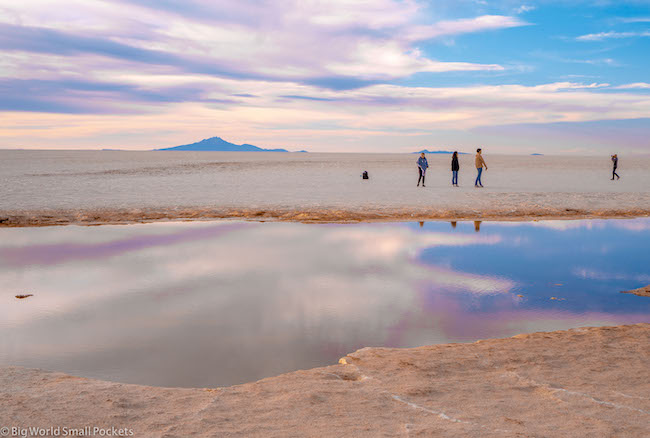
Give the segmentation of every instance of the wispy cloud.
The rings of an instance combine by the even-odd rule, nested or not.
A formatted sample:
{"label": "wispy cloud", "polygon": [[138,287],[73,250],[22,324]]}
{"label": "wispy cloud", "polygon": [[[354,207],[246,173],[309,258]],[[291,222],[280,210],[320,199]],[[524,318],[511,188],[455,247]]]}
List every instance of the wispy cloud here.
{"label": "wispy cloud", "polygon": [[[51,84],[34,83],[33,87],[42,87],[40,92],[33,95],[32,112],[38,105],[73,108],[72,113],[83,113],[77,109],[95,106],[112,109],[110,114],[95,115],[101,111],[90,108],[85,115],[72,114],[67,117],[58,114],[33,116],[8,113],[0,120],[0,140],[6,144],[13,139],[22,138],[21,144],[64,143],[70,146],[70,138],[86,139],[99,138],[113,133],[140,132],[129,141],[141,148],[179,144],[187,138],[189,128],[193,136],[208,137],[216,133],[234,141],[245,142],[261,141],[270,146],[290,146],[297,149],[305,141],[315,144],[318,138],[336,143],[349,138],[363,141],[392,136],[398,133],[402,137],[446,130],[459,130],[502,125],[629,119],[650,116],[650,96],[643,93],[601,92],[608,84],[563,82],[532,86],[512,85],[435,88],[377,84],[356,89],[338,90],[294,83],[216,78],[206,75],[172,76],[166,77],[130,74],[121,77],[120,83],[126,83],[135,88],[140,96],[137,105],[133,99],[127,108],[138,108],[140,113],[122,114],[125,89],[107,87],[100,97],[70,88],[66,93],[47,92]],[[159,95],[165,96],[167,87],[179,87],[180,78],[185,85],[194,87],[184,91],[189,101],[161,102]],[[123,137],[111,138],[111,143],[124,148]],[[37,121],[48,128],[35,131],[29,128]],[[246,89],[249,97],[240,97],[242,89]]]}
{"label": "wispy cloud", "polygon": [[[547,60],[553,62],[558,62],[572,64],[602,65],[615,66],[620,66],[619,62],[612,58],[604,58],[584,59],[577,57],[568,57],[555,51],[542,51],[538,50],[533,52],[534,56],[539,59]],[[568,74],[563,76],[569,76]]]}
{"label": "wispy cloud", "polygon": [[517,8],[516,8],[515,12],[518,14],[522,14],[536,9],[536,7],[535,6],[527,5],[522,5]]}
{"label": "wispy cloud", "polygon": [[[488,15],[465,19],[440,21],[424,24],[418,13],[420,5],[414,1],[382,0],[361,3],[342,0],[324,3],[313,1],[256,2],[222,1],[218,6],[192,1],[183,7],[167,2],[160,3],[143,0],[110,9],[105,1],[75,0],[71,6],[78,12],[72,17],[41,1],[5,6],[9,13],[0,18],[0,49],[14,53],[37,53],[69,57],[95,56],[132,63],[156,65],[167,70],[247,79],[288,80],[335,88],[347,88],[366,85],[363,81],[407,77],[419,72],[484,71],[503,70],[502,66],[492,63],[482,64],[457,60],[433,60],[419,50],[415,42],[442,37],[521,26],[525,23],[514,17]],[[96,60],[94,70],[101,70],[103,62]]]}
{"label": "wispy cloud", "polygon": [[407,31],[405,37],[406,39],[415,41],[462,34],[492,30],[503,29],[528,25],[529,24],[515,17],[495,15],[485,15],[469,19],[461,19],[450,21],[442,21],[432,25],[422,26],[415,26]]}
{"label": "wispy cloud", "polygon": [[625,18],[621,18],[618,20],[624,23],[650,23],[650,17],[623,17]]}
{"label": "wispy cloud", "polygon": [[576,40],[581,41],[600,41],[608,39],[618,39],[638,37],[650,37],[650,31],[621,32],[611,31],[606,32],[602,32],[583,35],[576,37]]}
{"label": "wispy cloud", "polygon": [[650,89],[650,83],[640,82],[635,83],[625,84],[613,87],[615,89]]}
{"label": "wispy cloud", "polygon": [[[499,64],[436,59],[420,50],[416,43],[433,39],[521,26],[527,24],[516,18],[494,14],[455,20],[422,20],[420,3],[410,0],[380,0],[359,3],[340,0],[327,2],[289,0],[281,2],[225,0],[215,3],[192,0],[182,4],[139,0],[115,7],[114,3],[100,0],[71,0],[68,6],[76,11],[73,17],[43,0],[4,5],[0,19],[0,75],[3,98],[0,110],[98,114],[160,111],[150,105],[186,102],[212,105],[272,105],[278,99],[328,101],[329,97],[311,96],[317,89],[354,90],[421,73],[470,72],[498,72],[506,68]],[[277,95],[244,101],[237,96],[250,93],[254,83],[276,83]],[[307,86],[308,93],[301,90],[287,84]]]}

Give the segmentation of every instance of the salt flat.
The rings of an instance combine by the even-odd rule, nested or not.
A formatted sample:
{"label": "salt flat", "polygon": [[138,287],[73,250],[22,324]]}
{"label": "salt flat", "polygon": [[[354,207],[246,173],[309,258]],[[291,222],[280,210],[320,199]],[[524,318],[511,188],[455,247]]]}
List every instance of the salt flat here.
{"label": "salt flat", "polygon": [[[241,217],[248,218],[328,221],[454,218],[612,217],[649,215],[650,208],[650,157],[621,157],[619,168],[620,181],[611,181],[610,157],[542,156],[513,156],[484,154],[489,168],[483,178],[485,189],[474,189],[475,171],[472,154],[460,156],[460,188],[451,187],[450,155],[428,155],[427,188],[417,187],[416,154],[346,154],[298,153],[62,151],[0,151],[0,225],[37,225],[79,223],[110,223],[160,219]],[[364,181],[359,177],[365,169],[371,178]]]}
{"label": "salt flat", "polygon": [[269,437],[302,436],[336,437],[340,436],[373,437],[377,436],[502,437],[537,436],[589,437],[596,436],[646,437],[650,435],[649,360],[650,324],[593,328],[531,334],[467,344],[452,344],[406,349],[365,348],[342,358],[340,364],[287,374],[233,387],[209,389],[170,389],[112,383],[17,367],[0,368],[0,425],[19,427],[57,427],[80,428],[86,426],[131,429],[134,436],[160,437],[215,436]]}

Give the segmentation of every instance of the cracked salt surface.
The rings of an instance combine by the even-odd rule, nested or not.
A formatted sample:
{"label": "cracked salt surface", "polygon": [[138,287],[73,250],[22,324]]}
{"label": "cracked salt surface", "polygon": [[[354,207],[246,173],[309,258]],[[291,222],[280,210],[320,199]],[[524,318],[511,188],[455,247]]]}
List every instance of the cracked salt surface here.
{"label": "cracked salt surface", "polygon": [[[596,398],[588,394],[559,387],[556,387],[547,383],[542,383],[520,375],[515,372],[508,372],[503,375],[505,377],[515,377],[517,380],[529,385],[542,388],[554,392],[559,392],[583,398],[600,405],[620,409],[625,409],[635,411],[643,414],[650,415],[650,411],[647,411],[633,407],[618,404],[599,399]],[[639,397],[631,397],[621,393],[621,395],[632,398],[637,398],[644,399]]]}
{"label": "cracked salt surface", "polygon": [[476,424],[469,422],[450,417],[442,412],[436,411],[426,407],[421,406],[412,402],[405,400],[397,395],[391,394],[392,398],[413,408],[417,409],[436,415],[442,419],[445,420],[457,423]]}

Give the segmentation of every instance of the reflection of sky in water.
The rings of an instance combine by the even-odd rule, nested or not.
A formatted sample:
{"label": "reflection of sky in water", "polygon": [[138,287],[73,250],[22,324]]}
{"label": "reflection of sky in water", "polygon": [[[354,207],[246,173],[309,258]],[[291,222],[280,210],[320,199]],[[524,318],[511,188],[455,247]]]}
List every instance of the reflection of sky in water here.
{"label": "reflection of sky in water", "polygon": [[[454,229],[448,222],[385,224],[313,225],[281,223],[166,223],[124,226],[0,229],[0,364],[24,365],[125,382],[172,386],[215,386],[243,382],[298,369],[335,363],[338,358],[362,346],[411,346],[513,335],[517,333],[592,325],[650,322],[650,299],[618,293],[650,283],[650,219],[612,221],[511,222],[459,222]],[[31,292],[35,296],[21,301],[13,296]]]}
{"label": "reflection of sky in water", "polygon": [[[613,314],[625,314],[631,311],[646,313],[650,310],[650,300],[641,300],[617,292],[650,284],[650,274],[648,248],[650,244],[650,219],[611,221],[570,221],[515,223],[483,223],[480,231],[481,235],[503,237],[500,245],[478,246],[469,251],[463,248],[430,248],[419,254],[421,262],[435,266],[446,265],[460,271],[484,275],[497,273],[515,282],[518,288],[513,293],[524,295],[522,302],[517,304],[516,309],[541,309],[569,311],[577,313],[598,312]],[[473,223],[461,223],[454,229],[443,223],[429,223],[422,227],[422,231],[440,231],[446,228],[464,234],[474,229]],[[503,302],[484,297],[476,308],[467,307],[468,311],[483,312],[503,309]],[[556,300],[548,300],[551,295],[562,300]]]}

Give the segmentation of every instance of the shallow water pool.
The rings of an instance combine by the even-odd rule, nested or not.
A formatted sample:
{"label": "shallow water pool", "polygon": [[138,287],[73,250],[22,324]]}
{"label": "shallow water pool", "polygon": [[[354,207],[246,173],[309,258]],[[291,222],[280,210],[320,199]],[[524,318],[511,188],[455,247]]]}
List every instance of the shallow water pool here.
{"label": "shallow water pool", "polygon": [[[524,332],[558,330],[572,327],[650,322],[650,298],[619,293],[650,284],[650,218],[625,220],[521,222],[460,222],[329,224],[230,222],[193,222],[91,227],[0,228],[0,365],[20,365],[121,382],[166,386],[204,387],[232,385],[290,371],[332,364],[349,352],[367,346],[407,347],[509,336]],[[14,296],[34,294],[21,300]]]}

